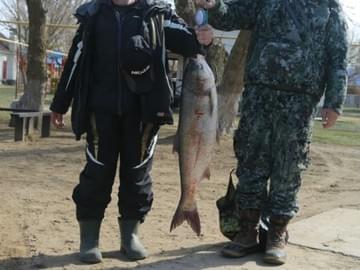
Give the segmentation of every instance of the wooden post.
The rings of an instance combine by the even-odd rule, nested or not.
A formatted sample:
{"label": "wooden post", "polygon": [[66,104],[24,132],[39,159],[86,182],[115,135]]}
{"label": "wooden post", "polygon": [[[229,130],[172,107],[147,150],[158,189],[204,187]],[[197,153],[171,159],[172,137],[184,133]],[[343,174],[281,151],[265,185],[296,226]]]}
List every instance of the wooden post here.
{"label": "wooden post", "polygon": [[41,137],[50,137],[50,129],[51,119],[51,115],[48,113],[44,114],[43,114],[42,118],[41,131]]}
{"label": "wooden post", "polygon": [[24,118],[22,118],[17,115],[13,115],[13,116],[15,120],[15,127],[14,140],[17,141],[23,141],[25,134],[25,123]]}

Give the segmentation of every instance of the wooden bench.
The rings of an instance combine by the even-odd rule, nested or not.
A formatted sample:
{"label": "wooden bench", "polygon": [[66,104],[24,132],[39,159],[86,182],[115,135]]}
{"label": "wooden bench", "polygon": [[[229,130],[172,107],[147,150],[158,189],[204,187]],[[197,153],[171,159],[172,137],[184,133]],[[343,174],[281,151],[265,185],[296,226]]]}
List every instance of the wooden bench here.
{"label": "wooden bench", "polygon": [[39,124],[41,125],[40,132],[40,137],[44,138],[50,136],[50,132],[51,112],[12,112],[11,115],[14,125],[15,129],[14,136],[14,141],[24,141],[26,137],[33,134],[35,130],[39,130]]}
{"label": "wooden bench", "polygon": [[27,136],[33,134],[34,130],[38,130],[39,122],[41,126],[40,133],[40,137],[50,137],[50,132],[51,112],[37,111],[25,109],[10,108],[6,108],[0,107],[0,111],[10,112],[11,119],[8,127],[15,127],[14,138],[15,141],[24,141]]}

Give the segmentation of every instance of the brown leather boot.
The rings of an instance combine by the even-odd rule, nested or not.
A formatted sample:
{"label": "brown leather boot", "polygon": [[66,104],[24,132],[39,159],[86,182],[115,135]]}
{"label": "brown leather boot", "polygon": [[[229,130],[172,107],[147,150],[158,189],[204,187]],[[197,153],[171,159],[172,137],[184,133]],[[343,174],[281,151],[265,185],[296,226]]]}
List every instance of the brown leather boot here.
{"label": "brown leather boot", "polygon": [[245,256],[251,253],[257,252],[259,249],[258,240],[259,228],[260,210],[254,209],[241,209],[239,215],[240,225],[240,229],[233,241],[228,244],[221,250],[221,254],[225,257],[232,258],[237,258]]}
{"label": "brown leather boot", "polygon": [[285,248],[288,241],[288,237],[287,226],[290,220],[288,217],[281,217],[271,217],[269,229],[267,237],[266,251],[263,260],[267,263],[277,265],[285,264],[287,255],[285,251]]}

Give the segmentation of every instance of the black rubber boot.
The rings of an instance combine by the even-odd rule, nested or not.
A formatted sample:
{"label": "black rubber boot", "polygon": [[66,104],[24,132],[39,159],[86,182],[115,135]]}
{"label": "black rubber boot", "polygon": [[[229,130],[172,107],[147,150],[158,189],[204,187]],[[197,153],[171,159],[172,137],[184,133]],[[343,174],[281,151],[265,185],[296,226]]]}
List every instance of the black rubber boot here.
{"label": "black rubber boot", "polygon": [[260,211],[255,209],[243,209],[239,211],[239,216],[240,226],[239,231],[231,243],[227,244],[221,251],[221,253],[224,257],[231,258],[237,258],[242,257],[255,252],[259,251],[260,247],[258,238],[259,234]]}
{"label": "black rubber boot", "polygon": [[99,249],[99,236],[100,232],[101,220],[90,220],[88,221],[79,221],[80,229],[80,261],[85,263],[92,264],[98,263],[102,261],[102,255]]}
{"label": "black rubber boot", "polygon": [[123,220],[119,218],[118,220],[119,224],[120,231],[121,237],[121,251],[128,259],[133,260],[138,260],[145,259],[148,255],[147,251],[143,246],[138,237],[138,229],[141,222],[138,220]]}
{"label": "black rubber boot", "polygon": [[263,260],[267,263],[275,265],[280,265],[286,262],[287,255],[285,249],[288,241],[288,237],[287,226],[290,219],[285,217],[271,217],[270,222],[269,231],[267,237],[266,252]]}

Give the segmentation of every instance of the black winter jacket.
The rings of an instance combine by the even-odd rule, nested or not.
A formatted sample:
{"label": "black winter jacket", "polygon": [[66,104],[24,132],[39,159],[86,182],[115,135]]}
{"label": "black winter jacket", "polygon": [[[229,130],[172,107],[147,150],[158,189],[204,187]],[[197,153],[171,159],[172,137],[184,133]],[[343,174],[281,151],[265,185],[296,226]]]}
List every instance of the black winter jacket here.
{"label": "black winter jacket", "polygon": [[[157,2],[150,0],[138,0],[137,7],[143,9],[145,21],[152,17],[159,29],[161,41],[157,43],[154,67],[153,66],[157,84],[154,90],[141,96],[141,108],[143,122],[150,122],[160,125],[173,123],[172,113],[170,108],[170,104],[172,100],[172,91],[168,76],[166,50],[166,48],[185,57],[190,57],[200,52],[200,46],[196,38],[194,31],[187,26],[175,13],[168,4],[161,2]],[[73,131],[78,140],[87,129],[89,112],[89,96],[91,85],[92,45],[92,39],[97,17],[102,5],[111,3],[111,0],[94,0],[79,7],[76,11],[75,15],[79,22],[79,27],[73,40],[63,72],[61,77],[52,103],[50,107],[51,111],[63,114],[67,112],[72,102],[72,111],[71,118]]]}

